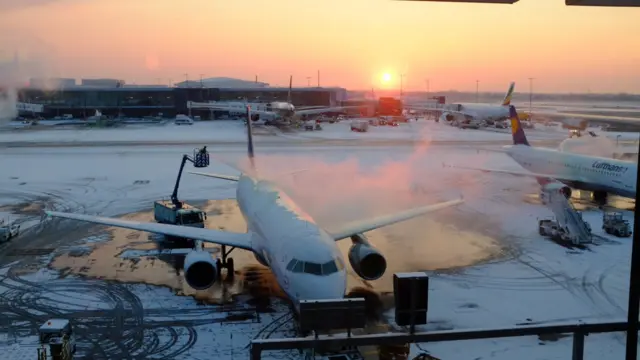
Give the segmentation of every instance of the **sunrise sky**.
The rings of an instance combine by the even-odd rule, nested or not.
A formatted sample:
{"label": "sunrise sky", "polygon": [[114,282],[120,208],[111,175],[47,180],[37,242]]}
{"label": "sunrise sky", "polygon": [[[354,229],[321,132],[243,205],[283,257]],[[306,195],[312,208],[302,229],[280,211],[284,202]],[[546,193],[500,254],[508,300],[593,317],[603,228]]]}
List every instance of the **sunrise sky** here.
{"label": "sunrise sky", "polygon": [[321,86],[337,85],[352,89],[399,88],[399,73],[405,73],[405,90],[425,90],[425,78],[430,80],[430,90],[476,90],[476,80],[480,80],[480,91],[503,91],[511,80],[528,87],[528,77],[534,77],[536,90],[540,92],[640,92],[640,8],[566,7],[563,0],[521,0],[514,5],[499,5],[408,2],[381,0],[88,0],[0,0],[0,60],[11,60],[15,51],[30,61],[30,72],[65,77],[113,77],[140,84],[179,82],[187,72],[190,78],[225,76],[264,81],[276,85],[286,85],[290,73],[294,76],[294,86],[306,86],[308,76],[315,85],[316,71],[321,70]]}

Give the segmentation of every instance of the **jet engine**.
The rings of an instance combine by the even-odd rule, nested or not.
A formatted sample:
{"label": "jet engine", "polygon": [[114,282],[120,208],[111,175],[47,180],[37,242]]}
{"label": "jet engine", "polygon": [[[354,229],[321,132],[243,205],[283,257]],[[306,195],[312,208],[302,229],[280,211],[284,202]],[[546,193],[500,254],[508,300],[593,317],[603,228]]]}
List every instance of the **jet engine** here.
{"label": "jet engine", "polygon": [[546,204],[548,197],[551,192],[561,192],[568,200],[571,196],[572,192],[571,188],[565,185],[557,183],[553,183],[544,185],[540,194],[540,200]]}
{"label": "jet engine", "polygon": [[263,258],[264,257],[260,256],[254,252],[254,256],[257,261],[262,265],[266,267],[270,267],[269,266]]}
{"label": "jet engine", "polygon": [[184,267],[184,275],[187,282],[191,287],[197,290],[205,290],[212,286],[217,281],[217,271],[216,262],[208,252],[194,250],[185,256]]}
{"label": "jet engine", "polygon": [[351,237],[353,244],[349,250],[348,257],[351,265],[356,274],[365,280],[376,280],[383,276],[387,268],[386,260],[382,254],[369,243],[365,236],[361,234],[358,234]]}
{"label": "jet engine", "polygon": [[443,120],[447,122],[451,122],[451,121],[455,120],[455,115],[447,112],[443,112],[441,116],[441,120]]}

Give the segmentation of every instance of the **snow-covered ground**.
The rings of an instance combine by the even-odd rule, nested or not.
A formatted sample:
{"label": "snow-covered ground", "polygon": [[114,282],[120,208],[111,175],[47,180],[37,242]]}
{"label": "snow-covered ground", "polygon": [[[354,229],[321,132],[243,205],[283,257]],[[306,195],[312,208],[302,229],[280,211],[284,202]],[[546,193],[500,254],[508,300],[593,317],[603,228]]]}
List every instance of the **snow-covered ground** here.
{"label": "snow-covered ground", "polygon": [[[147,126],[143,125],[127,126],[120,128],[62,129],[51,129],[8,131],[0,132],[0,144],[24,142],[34,143],[51,142],[69,143],[78,142],[163,142],[233,142],[244,141],[246,136],[241,121],[214,121],[210,122],[197,122],[192,126],[179,126],[172,124]],[[431,121],[408,122],[397,127],[383,126],[369,128],[369,132],[363,133],[351,132],[348,120],[335,124],[323,124],[323,131],[302,131],[273,135],[262,135],[268,132],[257,129],[256,141],[291,140],[391,140],[424,141],[511,141],[510,131],[464,130]],[[527,132],[531,140],[563,139],[567,133],[534,129]]]}
{"label": "snow-covered ground", "polygon": [[[390,226],[371,238],[389,260],[389,274],[372,284],[380,291],[391,290],[391,272],[426,271],[431,275],[428,329],[438,329],[513,326],[517,324],[613,320],[625,317],[631,240],[601,235],[610,240],[587,250],[568,250],[537,235],[537,218],[552,216],[551,211],[529,199],[538,191],[534,180],[441,167],[442,163],[518,170],[518,165],[503,155],[463,147],[422,144],[418,146],[342,146],[294,142],[277,147],[256,147],[258,168],[276,176],[302,207],[328,228],[337,221],[376,215],[391,210],[465,196],[465,204],[456,209]],[[258,337],[280,337],[289,335],[288,315],[279,308],[276,313],[264,314],[259,322],[248,319],[235,324],[215,321],[225,316],[216,305],[200,305],[191,297],[177,296],[173,291],[151,285],[116,283],[70,276],[64,277],[50,270],[26,271],[13,261],[21,257],[9,254],[18,247],[21,237],[0,247],[0,351],[36,351],[25,344],[44,317],[80,318],[81,352],[98,358],[117,357],[124,353],[178,359],[246,357],[248,340]],[[113,216],[149,209],[153,200],[170,195],[182,152],[191,152],[192,145],[165,147],[4,148],[0,155],[3,170],[0,183],[0,216],[16,210],[9,205],[22,204],[23,216],[34,232],[48,227],[39,221],[40,211],[24,211],[24,202],[41,204],[44,208]],[[425,344],[412,346],[413,355],[425,349],[438,358],[529,359],[565,359],[571,354],[571,337],[545,342],[531,338]],[[128,137],[142,141],[152,138],[212,139],[215,125],[204,123],[188,127],[149,128],[128,133],[126,129],[62,131],[38,131],[0,135],[0,142],[12,141],[10,134],[29,142],[30,136],[42,136],[38,141],[71,141],[92,135],[96,142]],[[367,134],[351,134],[344,124],[327,125],[324,131],[295,135],[299,137],[368,136],[384,138],[388,134],[462,140],[509,140],[511,135],[453,128],[442,124],[413,124],[396,128],[378,128]],[[57,233],[26,234],[34,242],[27,247],[52,248],[42,261],[95,241],[100,232],[73,224]],[[186,201],[233,198],[235,187],[223,181],[184,175],[179,196]],[[622,356],[625,336],[617,334],[587,336],[587,357]],[[217,146],[215,158],[235,164],[244,157],[244,144]],[[587,210],[584,215],[596,233],[600,233],[600,212]],[[234,168],[214,160],[207,172],[237,174]],[[120,338],[107,336],[105,325],[123,330],[124,347],[117,345]],[[294,176],[283,176],[288,170],[309,169]],[[128,262],[121,271],[143,271]],[[99,340],[87,341],[89,330]],[[264,352],[264,359],[276,358],[275,354]],[[463,266],[452,273],[446,269]],[[633,213],[624,212],[630,221]],[[67,243],[74,237],[80,242]]]}

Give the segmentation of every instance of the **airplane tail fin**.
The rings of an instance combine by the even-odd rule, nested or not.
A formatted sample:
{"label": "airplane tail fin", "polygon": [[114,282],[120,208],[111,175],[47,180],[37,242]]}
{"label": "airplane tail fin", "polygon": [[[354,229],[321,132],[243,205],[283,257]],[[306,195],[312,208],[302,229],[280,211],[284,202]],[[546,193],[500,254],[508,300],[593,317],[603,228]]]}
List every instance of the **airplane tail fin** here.
{"label": "airplane tail fin", "polygon": [[509,108],[512,134],[514,145],[524,145],[528,146],[530,145],[527,139],[518,116],[517,112],[515,107],[511,105]]}
{"label": "airplane tail fin", "polygon": [[507,106],[511,105],[511,102],[514,89],[515,85],[515,82],[511,82],[507,93],[506,94],[504,99],[503,100],[502,104],[503,106]]}
{"label": "airplane tail fin", "polygon": [[246,105],[247,119],[247,149],[248,153],[247,153],[250,163],[251,171],[256,172],[255,162],[254,157],[254,147],[252,135],[252,118],[250,105]]}
{"label": "airplane tail fin", "polygon": [[288,104],[292,104],[292,75],[290,75],[289,87],[287,95],[287,102]]}

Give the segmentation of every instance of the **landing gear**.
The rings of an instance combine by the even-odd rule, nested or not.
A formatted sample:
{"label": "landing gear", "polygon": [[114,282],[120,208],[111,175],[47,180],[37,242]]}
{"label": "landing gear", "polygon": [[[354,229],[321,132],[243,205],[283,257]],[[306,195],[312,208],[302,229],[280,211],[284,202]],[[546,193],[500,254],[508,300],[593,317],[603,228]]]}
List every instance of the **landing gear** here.
{"label": "landing gear", "polygon": [[234,263],[233,258],[227,256],[236,248],[232,247],[227,252],[226,246],[222,244],[221,249],[221,257],[216,260],[217,271],[218,273],[217,275],[220,280],[222,268],[227,268],[227,273],[226,280],[230,281],[233,280],[235,274]]}

